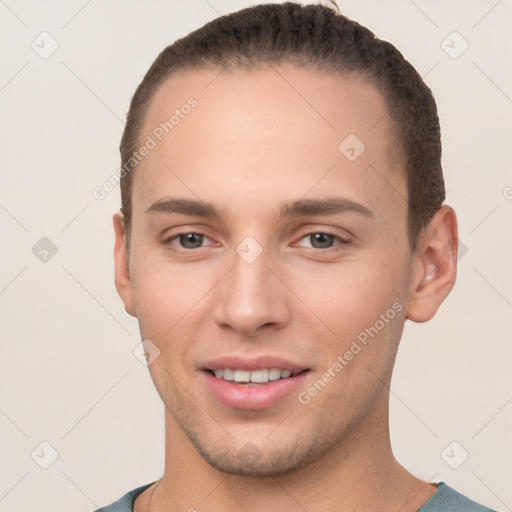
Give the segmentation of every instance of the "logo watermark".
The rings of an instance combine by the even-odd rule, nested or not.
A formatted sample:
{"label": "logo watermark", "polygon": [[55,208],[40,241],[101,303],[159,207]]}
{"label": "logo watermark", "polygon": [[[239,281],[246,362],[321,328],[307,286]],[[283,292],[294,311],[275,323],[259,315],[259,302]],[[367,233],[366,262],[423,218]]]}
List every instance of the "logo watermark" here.
{"label": "logo watermark", "polygon": [[192,112],[192,110],[198,106],[198,101],[194,96],[190,96],[187,101],[174,111],[167,121],[161,123],[152,130],[151,134],[147,136],[145,142],[132,155],[124,165],[116,170],[102,185],[97,186],[91,191],[94,198],[101,201],[120,184],[121,179],[127,175],[163,140],[165,136],[172,132],[176,126]]}
{"label": "logo watermark", "polygon": [[368,344],[369,338],[372,339],[379,334],[390,321],[394,319],[396,315],[402,311],[403,307],[401,303],[395,302],[385,313],[380,315],[378,320],[371,326],[366,328],[357,335],[356,339],[352,340],[349,349],[345,351],[343,355],[338,355],[337,359],[329,367],[315,383],[306,390],[298,393],[298,400],[302,405],[306,405],[325,388],[325,386],[343,370],[355,356],[361,352]]}

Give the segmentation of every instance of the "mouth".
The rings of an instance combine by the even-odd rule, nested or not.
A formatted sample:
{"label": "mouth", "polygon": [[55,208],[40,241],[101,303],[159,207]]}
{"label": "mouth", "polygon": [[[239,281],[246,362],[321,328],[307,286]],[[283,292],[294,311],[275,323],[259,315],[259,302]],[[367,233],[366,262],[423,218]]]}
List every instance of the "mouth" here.
{"label": "mouth", "polygon": [[269,357],[265,356],[251,359],[227,356],[206,363],[201,370],[204,380],[204,384],[213,400],[231,409],[254,410],[260,410],[269,408],[279,403],[295,398],[298,394],[298,388],[305,383],[312,373],[312,369],[279,357]]}
{"label": "mouth", "polygon": [[250,386],[259,385],[265,385],[271,382],[292,378],[310,370],[306,369],[296,371],[288,369],[273,368],[256,370],[252,371],[240,369],[226,368],[218,368],[214,370],[210,369],[206,369],[204,370],[214,377],[235,384]]}

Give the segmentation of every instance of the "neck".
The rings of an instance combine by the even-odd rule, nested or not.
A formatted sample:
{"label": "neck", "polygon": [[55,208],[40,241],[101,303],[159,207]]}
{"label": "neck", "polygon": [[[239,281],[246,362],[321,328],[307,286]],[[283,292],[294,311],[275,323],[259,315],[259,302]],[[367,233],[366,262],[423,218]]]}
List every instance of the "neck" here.
{"label": "neck", "polygon": [[177,510],[201,510],[205,508],[227,512],[237,512],[241,509],[247,512],[264,510],[275,512],[285,509],[303,509],[318,512],[335,510],[339,512],[374,509],[387,510],[395,509],[404,512],[416,511],[436,491],[433,486],[412,476],[395,460],[390,446],[386,404],[385,409],[373,419],[369,418],[353,432],[347,433],[333,448],[310,464],[287,474],[265,477],[227,474],[213,467],[204,460],[168,411],[165,412],[166,435],[166,453],[165,472],[152,498],[151,510],[170,512]]}

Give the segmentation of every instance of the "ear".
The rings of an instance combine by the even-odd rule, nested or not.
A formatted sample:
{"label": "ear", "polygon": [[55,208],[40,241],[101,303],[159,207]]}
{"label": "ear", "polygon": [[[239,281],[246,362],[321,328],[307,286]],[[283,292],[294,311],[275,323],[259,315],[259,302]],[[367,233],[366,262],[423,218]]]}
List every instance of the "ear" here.
{"label": "ear", "polygon": [[129,265],[129,261],[126,248],[126,236],[124,218],[122,212],[116,212],[113,217],[113,222],[115,234],[114,260],[115,270],[115,284],[117,291],[124,303],[126,312],[132,316],[136,316],[134,307]]}
{"label": "ear", "polygon": [[426,322],[432,318],[441,304],[453,288],[456,278],[458,243],[456,212],[449,206],[444,204],[436,213],[424,230],[413,256],[413,269],[411,273],[410,294],[406,309],[406,317],[415,322]]}

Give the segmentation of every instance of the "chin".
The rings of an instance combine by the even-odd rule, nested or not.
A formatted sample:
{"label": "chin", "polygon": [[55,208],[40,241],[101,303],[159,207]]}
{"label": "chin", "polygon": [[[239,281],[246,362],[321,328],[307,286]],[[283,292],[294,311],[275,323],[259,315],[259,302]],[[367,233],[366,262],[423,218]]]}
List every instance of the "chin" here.
{"label": "chin", "polygon": [[277,453],[261,455],[259,459],[255,460],[249,456],[242,456],[238,453],[231,457],[222,456],[222,455],[200,452],[206,462],[216,469],[225,473],[235,475],[257,477],[272,477],[292,473],[308,465],[315,457],[291,457],[289,452]]}
{"label": "chin", "polygon": [[202,458],[212,467],[227,474],[256,477],[271,477],[293,473],[309,465],[328,451],[329,447],[320,437],[300,434],[295,438],[276,439],[274,445],[269,439],[264,443],[253,442],[248,441],[240,449],[233,446],[233,438],[226,438],[213,443],[209,442],[196,432],[187,432],[188,437]]}

